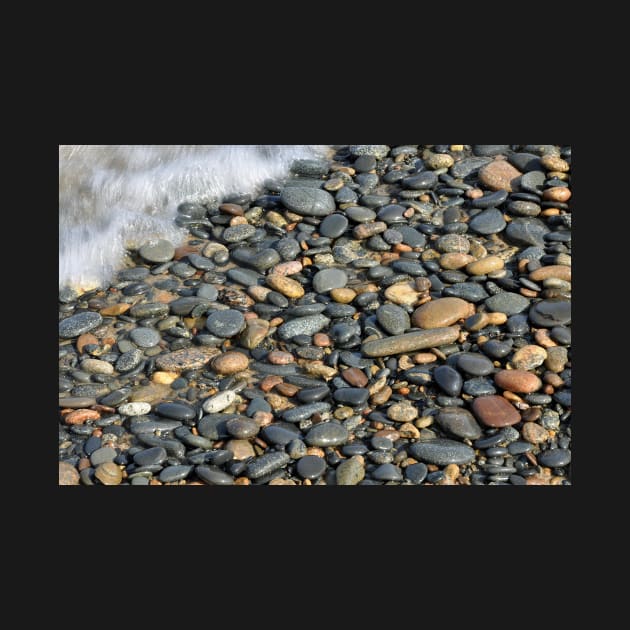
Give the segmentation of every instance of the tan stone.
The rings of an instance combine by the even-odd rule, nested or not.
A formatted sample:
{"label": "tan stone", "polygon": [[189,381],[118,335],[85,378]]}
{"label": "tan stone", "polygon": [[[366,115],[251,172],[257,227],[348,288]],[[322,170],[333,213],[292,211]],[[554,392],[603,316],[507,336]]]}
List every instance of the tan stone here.
{"label": "tan stone", "polygon": [[523,174],[505,160],[496,160],[484,166],[479,171],[479,181],[484,184],[490,189],[494,191],[501,190],[505,190],[511,192],[518,190],[517,179]]}
{"label": "tan stone", "polygon": [[401,425],[398,430],[400,437],[407,439],[416,439],[420,437],[420,432],[416,426],[410,422],[406,422]]}
{"label": "tan stone", "polygon": [[267,296],[271,291],[272,289],[268,287],[264,287],[259,285],[249,286],[247,290],[247,293],[258,302],[264,302]]}
{"label": "tan stone", "polygon": [[99,313],[104,316],[117,316],[125,313],[131,308],[131,304],[127,303],[118,303],[106,307],[99,310]]}
{"label": "tan stone", "polygon": [[239,337],[240,343],[244,348],[252,349],[258,346],[262,342],[269,332],[270,325],[268,321],[258,318],[254,316],[254,318],[248,319],[246,323],[246,327]]}
{"label": "tan stone", "polygon": [[242,439],[233,439],[228,441],[225,448],[233,453],[233,458],[240,461],[255,456],[255,452],[253,446],[248,440]]}
{"label": "tan stone", "polygon": [[218,348],[203,346],[196,347],[184,348],[176,351],[160,355],[156,359],[156,366],[158,370],[179,372],[191,369],[197,369],[205,366],[211,358],[220,353]]}
{"label": "tan stone", "polygon": [[122,472],[119,466],[112,462],[106,462],[97,466],[94,473],[96,478],[104,485],[119,485],[122,480]]}
{"label": "tan stone", "polygon": [[551,278],[557,278],[569,282],[571,281],[572,271],[570,266],[562,265],[549,265],[538,268],[529,274],[529,279],[536,282]]}
{"label": "tan stone", "polygon": [[474,305],[462,299],[455,297],[446,297],[430,301],[417,308],[414,312],[411,318],[413,325],[425,329],[430,329],[444,327],[453,324],[459,320],[464,319],[474,313]]}
{"label": "tan stone", "polygon": [[454,270],[466,267],[474,261],[474,257],[468,254],[455,252],[453,253],[445,253],[440,256],[439,263],[442,268],[448,270]]}
{"label": "tan stone", "polygon": [[543,199],[546,200],[561,202],[565,202],[569,200],[571,196],[571,192],[569,188],[564,186],[558,186],[546,189],[543,193]]}
{"label": "tan stone", "polygon": [[265,280],[268,286],[289,298],[300,298],[305,294],[304,289],[300,283],[291,278],[277,274],[269,274]]}
{"label": "tan stone", "polygon": [[66,462],[59,462],[58,468],[59,470],[58,485],[79,485],[80,479],[79,473],[75,467],[70,464]]}
{"label": "tan stone", "polygon": [[525,440],[533,444],[539,444],[549,440],[549,433],[545,428],[535,422],[526,422],[521,429],[521,434]]}
{"label": "tan stone", "polygon": [[543,364],[543,363],[547,357],[547,351],[540,346],[531,344],[522,347],[517,350],[512,357],[510,362],[515,369],[522,370],[531,370]]}
{"label": "tan stone", "polygon": [[249,362],[248,357],[241,352],[229,351],[224,354],[217,356],[212,362],[212,369],[219,374],[233,374],[247,369]]}
{"label": "tan stone", "polygon": [[500,257],[491,255],[470,263],[466,267],[466,272],[470,275],[483,275],[503,269],[505,263]]}
{"label": "tan stone", "polygon": [[335,288],[330,291],[330,295],[333,301],[343,304],[347,304],[351,302],[355,298],[357,294],[353,289],[347,288]]}
{"label": "tan stone", "polygon": [[388,287],[385,290],[384,295],[386,299],[395,304],[400,305],[407,305],[411,306],[415,305],[419,297],[419,292],[414,287],[412,282],[405,282],[403,283],[397,283]]}
{"label": "tan stone", "polygon": [[273,350],[267,354],[266,360],[270,363],[276,365],[286,365],[295,362],[295,357],[289,352],[282,351],[278,350]]}
{"label": "tan stone", "polygon": [[370,401],[372,405],[377,406],[383,404],[388,401],[391,396],[393,392],[392,388],[387,385],[376,392],[370,397]]}
{"label": "tan stone", "polygon": [[541,164],[549,171],[556,171],[564,173],[568,172],[570,169],[569,163],[557,155],[549,154],[541,157],[540,160]]}
{"label": "tan stone", "polygon": [[488,325],[501,325],[506,323],[508,318],[506,314],[501,312],[490,312],[486,313]]}

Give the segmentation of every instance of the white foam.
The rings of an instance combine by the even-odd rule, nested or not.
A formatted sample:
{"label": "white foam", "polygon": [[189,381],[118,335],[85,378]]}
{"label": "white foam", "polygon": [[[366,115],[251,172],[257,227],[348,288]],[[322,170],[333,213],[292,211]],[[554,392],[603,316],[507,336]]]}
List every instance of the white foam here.
{"label": "white foam", "polygon": [[187,231],[173,223],[178,204],[186,201],[203,202],[240,192],[255,193],[266,179],[285,176],[293,159],[323,155],[328,148],[321,146],[291,145],[115,145],[59,145],[59,286],[69,285],[85,289],[106,285],[123,265],[128,245],[136,247],[149,238],[165,238],[177,245],[184,241]]}

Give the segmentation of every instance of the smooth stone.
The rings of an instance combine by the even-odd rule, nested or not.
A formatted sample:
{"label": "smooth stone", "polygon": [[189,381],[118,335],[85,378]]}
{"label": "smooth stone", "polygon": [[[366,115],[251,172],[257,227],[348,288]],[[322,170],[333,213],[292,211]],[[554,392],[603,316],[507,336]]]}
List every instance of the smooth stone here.
{"label": "smooth stone", "polygon": [[398,260],[391,264],[392,269],[402,274],[406,274],[415,277],[426,276],[426,271],[421,263],[417,262],[410,261],[404,260]]}
{"label": "smooth stone", "polygon": [[448,439],[440,438],[436,438],[429,440],[415,443],[408,447],[408,453],[413,457],[426,463],[444,466],[451,464],[466,464],[472,462],[475,457],[475,451],[469,446],[460,442]]}
{"label": "smooth stone", "polygon": [[290,457],[286,452],[276,451],[272,452],[267,452],[248,464],[246,470],[246,476],[251,479],[257,479],[273,472],[283,467],[291,461]]}
{"label": "smooth stone", "polygon": [[507,204],[507,210],[513,215],[527,217],[534,217],[539,215],[541,211],[541,207],[536,203],[528,201],[518,200],[514,200]]}
{"label": "smooth stone", "polygon": [[164,239],[160,239],[156,241],[152,240],[142,245],[138,251],[139,255],[145,260],[152,263],[163,263],[172,260],[175,254],[175,248],[170,241]]}
{"label": "smooth stone", "polygon": [[138,452],[134,454],[133,459],[134,463],[141,467],[162,464],[168,457],[166,450],[162,447],[151,447]]}
{"label": "smooth stone", "polygon": [[348,220],[343,214],[333,214],[326,217],[321,223],[318,228],[320,234],[325,237],[332,238],[337,238],[344,233],[348,226]]}
{"label": "smooth stone", "polygon": [[357,406],[364,405],[367,401],[369,396],[369,392],[367,388],[345,387],[344,388],[338,389],[333,393],[333,397],[336,402],[353,406]]}
{"label": "smooth stone", "polygon": [[162,402],[156,405],[155,409],[155,413],[160,416],[183,422],[197,418],[197,412],[195,408],[182,401],[180,402]]}
{"label": "smooth stone", "polygon": [[494,365],[487,357],[479,353],[462,352],[464,353],[459,354],[456,361],[458,368],[474,376],[485,376],[492,373],[494,370]]}
{"label": "smooth stone", "polygon": [[211,358],[217,354],[218,350],[212,347],[201,347],[184,348],[168,353],[162,354],[156,357],[155,361],[155,365],[157,369],[168,372],[180,372],[186,370],[194,370],[205,366]]}
{"label": "smooth stone", "polygon": [[357,485],[364,479],[365,475],[364,459],[359,455],[353,455],[348,459],[341,462],[337,467],[335,471],[335,479],[337,485]]}
{"label": "smooth stone", "polygon": [[508,162],[503,160],[493,161],[479,169],[478,177],[480,182],[492,190],[504,190],[511,192],[518,188],[518,178],[523,174]]}
{"label": "smooth stone", "polygon": [[320,401],[325,398],[330,394],[330,389],[326,384],[321,386],[305,388],[301,389],[297,394],[297,399],[301,402],[307,404]]}
{"label": "smooth stone", "polygon": [[473,416],[467,409],[455,407],[445,408],[440,410],[436,417],[437,423],[445,430],[454,435],[463,439],[478,439],[483,433],[481,428]]}
{"label": "smooth stone", "polygon": [[486,299],[484,303],[488,312],[500,312],[510,316],[515,315],[524,311],[529,307],[530,303],[529,299],[517,293],[506,291],[502,291]]}
{"label": "smooth stone", "polygon": [[530,171],[539,170],[542,165],[541,162],[540,157],[534,154],[523,152],[512,152],[508,154],[508,161],[516,168],[523,173]]}
{"label": "smooth stone", "polygon": [[422,171],[420,173],[403,178],[402,183],[405,187],[414,190],[424,190],[433,188],[438,182],[438,176],[432,171]]}
{"label": "smooth stone", "polygon": [[502,427],[514,425],[521,421],[521,416],[517,409],[503,396],[494,395],[482,396],[474,399],[471,405],[472,412],[479,421],[486,426],[495,427]]}
{"label": "smooth stone", "polygon": [[58,485],[79,485],[80,481],[80,477],[79,473],[76,468],[69,463],[60,461],[58,465]]}
{"label": "smooth stone", "polygon": [[505,341],[501,341],[494,339],[492,339],[481,345],[481,349],[486,355],[496,359],[501,359],[508,355],[512,350],[512,344]]}
{"label": "smooth stone", "polygon": [[330,214],[335,211],[336,206],[334,197],[325,190],[313,188],[297,186],[285,187],[280,196],[280,200],[285,207],[297,214],[311,216],[325,216]]}
{"label": "smooth stone", "polygon": [[495,383],[500,387],[505,390],[516,393],[531,393],[538,390],[542,385],[541,379],[535,374],[526,370],[516,369],[510,370],[499,370],[494,376]]}
{"label": "smooth stone", "polygon": [[108,462],[113,462],[117,455],[116,449],[109,446],[105,446],[97,449],[90,454],[90,463],[95,467],[103,463]]}
{"label": "smooth stone", "polygon": [[378,357],[391,355],[434,347],[454,342],[459,336],[459,327],[442,327],[429,330],[423,330],[366,342],[363,343],[361,350],[364,355],[370,357]]}
{"label": "smooth stone", "polygon": [[420,248],[426,246],[426,236],[411,226],[405,225],[397,225],[395,229],[403,235],[403,243],[413,248]]}
{"label": "smooth stone", "polygon": [[244,327],[245,322],[243,314],[239,311],[232,309],[217,311],[213,313],[207,318],[205,326],[210,332],[218,337],[224,338],[228,338],[232,337],[241,331]]}
{"label": "smooth stone", "polygon": [[357,223],[368,223],[374,221],[376,217],[376,213],[372,210],[368,208],[361,206],[352,206],[345,209],[345,213],[348,218]]}
{"label": "smooth stone", "polygon": [[310,428],[305,438],[305,442],[310,446],[321,446],[319,447],[335,446],[343,444],[348,440],[349,436],[348,430],[342,425],[332,421],[318,424]]}
{"label": "smooth stone", "polygon": [[421,463],[411,464],[405,468],[405,478],[415,484],[421,484],[425,479],[428,473],[428,469],[425,463],[419,462]]}
{"label": "smooth stone", "polygon": [[265,441],[275,445],[284,446],[291,442],[293,440],[300,436],[300,432],[292,425],[288,426],[281,426],[277,424],[272,424],[263,428],[261,434]]}
{"label": "smooth stone", "polygon": [[117,412],[122,415],[131,417],[145,415],[151,412],[151,405],[146,402],[131,402],[122,404],[117,408]]}
{"label": "smooth stone", "polygon": [[212,369],[219,374],[233,374],[244,371],[248,367],[249,363],[248,357],[241,352],[235,351],[229,351],[214,358],[211,364]]}
{"label": "smooth stone", "polygon": [[221,237],[225,242],[232,243],[243,241],[253,236],[256,231],[255,226],[248,224],[240,224],[234,226],[228,227],[222,232]]}
{"label": "smooth stone", "polygon": [[383,463],[371,472],[371,477],[380,481],[403,481],[402,473],[399,467],[391,463]]}
{"label": "smooth stone", "polygon": [[471,314],[472,307],[470,303],[462,299],[455,297],[447,297],[432,300],[418,307],[413,313],[411,319],[412,325],[425,329],[434,329],[449,326],[461,319],[465,318]]}
{"label": "smooth stone", "polygon": [[566,325],[571,323],[571,301],[562,299],[554,298],[540,301],[534,304],[530,309],[528,314],[530,322],[535,326],[549,328]]}
{"label": "smooth stone", "polygon": [[313,455],[307,455],[300,458],[297,463],[296,468],[297,473],[304,479],[317,479],[326,471],[327,465],[326,461],[321,457]]}
{"label": "smooth stone", "polygon": [[498,393],[493,384],[493,382],[486,378],[482,377],[475,377],[465,381],[462,390],[464,393],[474,397],[494,394]]}
{"label": "smooth stone", "polygon": [[260,280],[264,277],[262,274],[250,269],[238,268],[232,268],[227,271],[226,276],[231,281],[246,287],[258,285]]}
{"label": "smooth stone", "polygon": [[377,214],[377,220],[386,222],[386,224],[406,222],[407,218],[403,215],[408,209],[398,204],[389,204],[380,209]]}
{"label": "smooth stone", "polygon": [[551,230],[544,222],[537,218],[533,217],[518,217],[511,221],[505,230],[505,234],[508,239],[518,245],[544,247],[545,245],[545,237]]}
{"label": "smooth stone", "polygon": [[463,383],[463,379],[460,373],[452,367],[448,365],[440,365],[433,370],[433,379],[442,390],[449,396],[456,397],[460,394]]}
{"label": "smooth stone", "polygon": [[555,449],[549,449],[537,455],[537,460],[540,465],[552,468],[559,468],[568,465],[571,461],[571,452],[569,449],[557,448]]}
{"label": "smooth stone", "polygon": [[149,303],[142,303],[132,306],[128,313],[132,316],[139,319],[150,318],[158,318],[165,317],[169,314],[170,308],[170,304],[147,302]]}
{"label": "smooth stone", "polygon": [[494,234],[503,231],[507,223],[504,218],[502,212],[495,208],[489,208],[474,216],[468,223],[469,229],[479,234],[484,235]]}
{"label": "smooth stone", "polygon": [[216,301],[218,297],[218,290],[213,285],[204,283],[198,286],[196,296],[207,300],[210,302]]}
{"label": "smooth stone", "polygon": [[503,155],[507,154],[510,150],[510,145],[473,145],[472,149],[474,156],[493,157],[499,155]]}
{"label": "smooth stone", "polygon": [[485,209],[490,208],[496,208],[506,201],[508,197],[508,191],[501,190],[490,193],[485,193],[482,197],[472,200],[470,205],[473,208]]}
{"label": "smooth stone", "polygon": [[142,350],[138,349],[130,350],[121,354],[115,364],[115,368],[119,373],[128,372],[139,366],[142,361],[144,356]]}
{"label": "smooth stone", "polygon": [[482,301],[489,297],[483,286],[480,284],[472,282],[461,282],[445,287],[442,292],[442,295],[449,297],[456,297],[472,303],[477,303]]}
{"label": "smooth stone", "polygon": [[307,335],[311,336],[325,328],[331,321],[328,317],[319,314],[311,316],[295,318],[283,324],[278,328],[277,333],[278,337],[284,341],[288,341],[292,338],[298,335]]}
{"label": "smooth stone", "polygon": [[232,418],[226,421],[226,431],[232,436],[238,439],[248,439],[257,435],[260,429],[258,423],[252,419],[242,416],[236,418]]}
{"label": "smooth stone", "polygon": [[184,479],[192,472],[194,466],[181,464],[182,465],[172,465],[165,468],[160,471],[158,478],[162,483],[170,483]]}
{"label": "smooth stone", "polygon": [[314,276],[312,280],[313,290],[320,294],[325,293],[333,289],[345,287],[348,280],[347,274],[343,270],[334,268],[319,270]]}
{"label": "smooth stone", "polygon": [[385,331],[391,335],[401,335],[411,326],[410,317],[406,310],[398,306],[391,304],[386,304],[379,307],[376,311],[376,317],[378,322]]}
{"label": "smooth stone", "polygon": [[94,477],[100,481],[104,485],[119,485],[122,480],[122,471],[118,465],[112,462],[104,462],[97,466],[94,473]]}
{"label": "smooth stone", "polygon": [[233,485],[234,481],[233,477],[215,466],[210,466],[203,464],[195,466],[195,473],[204,483],[211,485]]}
{"label": "smooth stone", "polygon": [[202,408],[205,413],[217,413],[229,407],[236,399],[236,393],[231,390],[226,390],[206,399],[202,404]]}
{"label": "smooth stone", "polygon": [[99,313],[88,311],[78,313],[60,321],[59,324],[59,338],[72,338],[77,337],[97,327],[103,322],[103,318]]}
{"label": "smooth stone", "polygon": [[289,409],[282,412],[282,419],[286,422],[296,423],[309,418],[313,415],[328,412],[331,407],[330,403],[320,402],[314,402]]}
{"label": "smooth stone", "polygon": [[464,178],[478,173],[479,169],[490,163],[492,160],[487,157],[468,157],[454,164],[450,170],[451,175],[456,178]]}
{"label": "smooth stone", "polygon": [[150,348],[155,346],[161,341],[161,336],[158,331],[152,328],[143,327],[139,327],[132,330],[129,335],[130,339],[138,346],[142,348]]}
{"label": "smooth stone", "polygon": [[543,171],[537,170],[533,170],[526,173],[521,177],[520,184],[520,190],[538,195],[543,193],[545,181],[546,181],[546,175]]}

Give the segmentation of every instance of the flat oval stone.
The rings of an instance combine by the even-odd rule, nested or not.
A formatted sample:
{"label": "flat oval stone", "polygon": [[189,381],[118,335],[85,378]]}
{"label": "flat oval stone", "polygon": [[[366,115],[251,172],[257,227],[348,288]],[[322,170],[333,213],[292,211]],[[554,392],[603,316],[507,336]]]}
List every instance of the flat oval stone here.
{"label": "flat oval stone", "polygon": [[221,235],[221,238],[228,243],[236,243],[247,239],[254,235],[256,230],[255,226],[248,224],[241,224],[226,228]]}
{"label": "flat oval stone", "polygon": [[134,417],[148,414],[151,410],[151,405],[146,402],[132,402],[128,403],[125,403],[118,406],[117,411],[121,415]]}
{"label": "flat oval stone", "polygon": [[463,383],[462,375],[455,369],[448,365],[442,365],[437,367],[433,371],[433,378],[440,388],[449,396],[456,397],[460,394]]}
{"label": "flat oval stone", "polygon": [[421,484],[424,480],[428,473],[428,469],[425,463],[419,462],[421,463],[411,464],[405,468],[405,478],[415,484]]}
{"label": "flat oval stone", "polygon": [[503,231],[507,224],[501,212],[495,208],[489,208],[474,216],[468,223],[469,229],[479,234],[484,235],[494,234]]}
{"label": "flat oval stone", "polygon": [[334,392],[333,397],[336,402],[353,406],[359,406],[365,404],[369,396],[369,392],[367,388],[349,387],[343,387],[345,388],[338,389]]}
{"label": "flat oval stone", "polygon": [[238,439],[248,439],[257,435],[260,429],[260,427],[257,422],[244,416],[241,416],[236,418],[232,418],[226,421],[226,429],[230,435]]}
{"label": "flat oval stone", "polygon": [[500,370],[494,376],[495,383],[500,387],[505,390],[516,393],[531,393],[538,390],[543,385],[541,380],[535,373],[515,368],[514,370]]}
{"label": "flat oval stone", "polygon": [[415,190],[424,190],[432,188],[438,183],[438,176],[432,171],[423,171],[418,174],[406,177],[402,180],[403,185],[408,188]]}
{"label": "flat oval stone", "polygon": [[203,411],[207,413],[217,413],[229,407],[236,399],[236,393],[231,390],[225,390],[204,400],[202,407]]}
{"label": "flat oval stone", "polygon": [[473,416],[467,409],[456,407],[448,407],[440,410],[436,418],[439,425],[448,432],[460,438],[473,440],[479,438],[483,433],[481,428]]}
{"label": "flat oval stone", "polygon": [[342,425],[336,422],[331,421],[318,424],[311,428],[306,435],[305,442],[310,446],[334,446],[343,444],[348,440],[349,436],[348,430]]}
{"label": "flat oval stone", "polygon": [[555,449],[549,449],[537,455],[537,460],[540,465],[553,468],[562,467],[568,465],[571,461],[571,451],[567,449],[557,448]]}
{"label": "flat oval stone", "polygon": [[243,314],[239,311],[232,309],[228,309],[214,312],[207,318],[205,326],[210,332],[218,337],[225,338],[229,338],[239,333],[244,327],[245,320]]}
{"label": "flat oval stone", "polygon": [[531,217],[518,217],[509,223],[505,231],[505,234],[509,240],[519,245],[545,247],[545,237],[550,231],[549,227],[540,219]]}
{"label": "flat oval stone", "polygon": [[94,475],[103,485],[119,485],[122,480],[122,471],[118,465],[110,461],[99,464],[96,468]]}
{"label": "flat oval stone", "polygon": [[251,479],[256,479],[269,474],[283,467],[291,461],[290,455],[283,451],[275,451],[271,452],[267,452],[248,464],[246,470],[246,476]]}
{"label": "flat oval stone", "polygon": [[60,321],[59,324],[59,338],[72,338],[77,337],[95,328],[101,324],[103,319],[99,313],[87,311],[87,312],[78,313]]}
{"label": "flat oval stone", "polygon": [[408,447],[408,453],[413,457],[426,463],[444,466],[451,464],[466,464],[472,462],[475,457],[475,451],[469,446],[460,442],[448,439],[439,438],[429,440],[415,443]]}
{"label": "flat oval stone", "polygon": [[207,484],[212,485],[233,485],[234,481],[233,477],[215,466],[211,466],[200,464],[195,467],[195,473],[199,478],[201,480]]}
{"label": "flat oval stone", "polygon": [[402,473],[399,467],[391,463],[383,463],[371,472],[371,478],[381,481],[402,481]]}
{"label": "flat oval stone", "polygon": [[474,376],[484,376],[490,374],[494,371],[494,365],[487,357],[479,353],[473,353],[465,352],[458,355],[457,360],[457,367]]}
{"label": "flat oval stone", "polygon": [[278,424],[272,424],[262,428],[262,436],[265,441],[275,445],[285,446],[293,440],[300,436],[299,430],[293,429],[292,431],[290,427],[281,426]]}
{"label": "flat oval stone", "polygon": [[143,244],[138,251],[139,255],[145,260],[152,263],[161,263],[171,261],[175,254],[175,248],[170,241],[163,239],[152,240]]}
{"label": "flat oval stone", "polygon": [[162,483],[170,483],[187,478],[194,468],[192,465],[185,465],[173,465],[165,468],[160,471],[158,478]]}
{"label": "flat oval stone", "polygon": [[286,410],[282,413],[282,419],[286,422],[299,422],[308,418],[317,413],[321,414],[330,410],[331,405],[329,403],[321,402],[316,402],[304,405],[303,405]]}
{"label": "flat oval stone", "polygon": [[335,201],[332,195],[324,190],[315,188],[296,186],[284,187],[279,199],[285,207],[299,215],[316,216],[325,216],[331,214],[336,208]]}
{"label": "flat oval stone", "polygon": [[211,365],[214,371],[220,374],[234,374],[246,370],[249,365],[249,360],[247,356],[241,352],[235,351],[229,351],[214,358]]}
{"label": "flat oval stone", "polygon": [[508,291],[502,291],[486,299],[484,303],[489,312],[499,312],[504,313],[509,316],[523,312],[529,307],[530,303],[529,299],[519,294]]}
{"label": "flat oval stone", "polygon": [[128,372],[139,366],[144,356],[142,350],[138,349],[133,349],[121,354],[117,360],[114,368],[119,372]]}
{"label": "flat oval stone", "polygon": [[454,164],[450,170],[451,175],[456,178],[463,178],[476,173],[484,166],[490,163],[491,159],[487,157],[476,156],[474,157],[464,158],[464,159]]}
{"label": "flat oval stone", "polygon": [[115,449],[109,446],[105,446],[94,450],[90,456],[90,460],[91,464],[95,467],[102,463],[109,462],[113,462],[117,455],[117,453]]}
{"label": "flat oval stone", "polygon": [[343,270],[336,268],[331,268],[318,271],[313,278],[312,283],[314,291],[320,294],[325,293],[333,289],[345,287],[348,280],[347,274]]}
{"label": "flat oval stone", "polygon": [[216,355],[218,351],[216,348],[200,347],[192,347],[190,348],[185,348],[157,356],[155,365],[160,370],[168,372],[179,372],[190,369],[192,370],[204,367],[212,357]]}
{"label": "flat oval stone", "polygon": [[506,399],[502,396],[496,395],[482,396],[474,399],[471,405],[472,412],[478,420],[486,426],[495,427],[502,427],[514,425],[521,421],[521,416],[517,409]]}
{"label": "flat oval stone", "polygon": [[327,466],[326,461],[321,457],[313,455],[307,455],[300,458],[297,463],[296,468],[297,473],[304,479],[311,479],[311,480],[319,478],[326,470]]}
{"label": "flat oval stone", "polygon": [[411,318],[412,323],[416,326],[425,329],[432,329],[449,326],[459,320],[468,317],[473,309],[472,305],[464,300],[456,297],[447,297],[429,301],[422,305],[415,310]]}
{"label": "flat oval stone", "polygon": [[312,335],[320,331],[328,325],[331,320],[323,315],[319,314],[314,316],[299,317],[291,320],[283,324],[278,328],[277,333],[281,340],[287,341],[298,335]]}
{"label": "flat oval stone", "polygon": [[436,347],[456,341],[459,336],[459,327],[456,326],[452,327],[444,327],[418,331],[371,341],[364,342],[361,348],[361,352],[368,357],[380,357],[429,348]]}
{"label": "flat oval stone", "polygon": [[472,208],[486,209],[489,208],[496,208],[506,201],[508,197],[508,192],[504,190],[500,190],[490,193],[486,193],[481,197],[472,200],[471,205]]}
{"label": "flat oval stone", "polygon": [[169,314],[170,304],[148,302],[146,303],[142,303],[132,306],[128,313],[132,316],[139,319],[156,317],[157,318],[164,317]]}
{"label": "flat oval stone", "polygon": [[194,407],[183,402],[160,402],[155,408],[155,413],[163,417],[184,422],[187,420],[191,420],[197,418],[197,412]]}
{"label": "flat oval stone", "polygon": [[549,328],[565,325],[571,323],[571,301],[556,298],[539,301],[531,307],[528,314],[531,322],[534,326]]}
{"label": "flat oval stone", "polygon": [[162,464],[168,457],[166,450],[162,447],[151,447],[138,452],[134,454],[133,459],[134,463],[141,467]]}
{"label": "flat oval stone", "polygon": [[508,162],[504,160],[495,160],[484,166],[479,171],[478,176],[481,183],[492,190],[504,190],[511,192],[518,189],[518,178],[523,174]]}
{"label": "flat oval stone", "polygon": [[395,229],[403,235],[403,243],[413,248],[417,248],[424,247],[426,243],[426,236],[411,226],[405,225],[397,225]]}
{"label": "flat oval stone", "polygon": [[283,275],[272,273],[267,276],[265,280],[268,286],[285,296],[292,299],[303,297],[305,293],[303,286],[299,282],[292,278]]}
{"label": "flat oval stone", "polygon": [[161,341],[161,337],[158,331],[152,328],[144,327],[139,327],[132,330],[129,334],[130,339],[138,346],[142,348],[148,348],[156,346]]}
{"label": "flat oval stone", "polygon": [[331,214],[324,219],[320,224],[318,229],[320,234],[325,237],[332,238],[337,238],[344,233],[348,226],[348,220],[343,214]]}
{"label": "flat oval stone", "polygon": [[386,304],[379,307],[376,311],[376,317],[378,322],[385,331],[391,335],[399,335],[404,333],[411,325],[410,319],[407,311],[400,307],[392,304]]}

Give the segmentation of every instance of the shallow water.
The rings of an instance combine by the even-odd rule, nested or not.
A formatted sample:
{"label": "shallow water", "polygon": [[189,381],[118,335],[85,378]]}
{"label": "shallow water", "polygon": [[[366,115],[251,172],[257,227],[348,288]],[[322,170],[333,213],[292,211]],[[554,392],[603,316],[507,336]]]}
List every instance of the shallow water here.
{"label": "shallow water", "polygon": [[186,201],[209,202],[233,193],[251,193],[260,188],[265,179],[285,177],[293,159],[324,155],[328,149],[323,146],[287,145],[59,145],[59,285],[85,289],[106,285],[123,265],[127,249],[136,247],[150,238],[167,238],[177,245],[184,241],[187,231],[173,223],[178,205]]}

